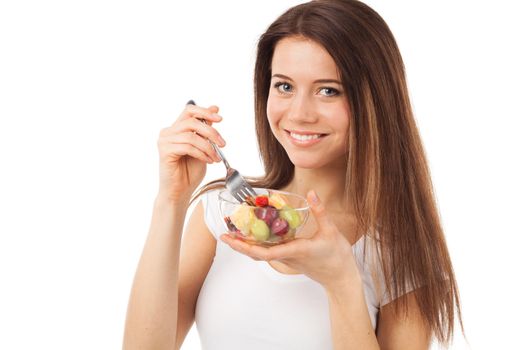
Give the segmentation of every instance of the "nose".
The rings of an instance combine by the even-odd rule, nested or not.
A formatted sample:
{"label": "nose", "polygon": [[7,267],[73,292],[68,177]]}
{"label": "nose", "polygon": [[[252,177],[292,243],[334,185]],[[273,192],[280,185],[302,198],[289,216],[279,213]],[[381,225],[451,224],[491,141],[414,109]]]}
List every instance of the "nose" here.
{"label": "nose", "polygon": [[291,103],[287,112],[287,117],[291,122],[300,124],[309,123],[313,123],[318,120],[310,99],[308,99],[301,95],[298,95],[291,99]]}

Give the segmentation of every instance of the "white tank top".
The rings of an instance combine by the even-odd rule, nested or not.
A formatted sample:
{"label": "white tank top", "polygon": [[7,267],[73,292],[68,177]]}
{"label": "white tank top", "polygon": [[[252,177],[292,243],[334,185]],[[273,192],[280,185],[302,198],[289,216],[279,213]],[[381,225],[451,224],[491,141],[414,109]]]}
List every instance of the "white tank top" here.
{"label": "white tank top", "polygon": [[[303,274],[291,275],[281,273],[272,268],[267,262],[254,260],[233,250],[226,244],[218,239],[220,235],[227,232],[226,226],[220,216],[218,208],[217,189],[202,195],[205,223],[217,240],[216,255],[199,294],[196,307],[195,320],[203,350],[291,350],[333,350],[328,301],[324,288],[318,283]],[[379,307],[389,302],[385,286],[380,285],[380,298],[376,297],[375,287],[370,272],[363,259],[364,240],[372,240],[363,236],[353,247],[359,269],[362,275],[364,292],[372,325],[376,328]]]}

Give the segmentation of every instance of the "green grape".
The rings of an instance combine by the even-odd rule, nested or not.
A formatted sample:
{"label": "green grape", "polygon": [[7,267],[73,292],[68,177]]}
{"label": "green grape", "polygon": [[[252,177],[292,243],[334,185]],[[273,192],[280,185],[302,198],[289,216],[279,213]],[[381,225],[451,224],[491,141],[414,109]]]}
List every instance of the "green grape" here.
{"label": "green grape", "polygon": [[295,210],[288,206],[284,206],[282,210],[280,212],[280,217],[286,220],[291,228],[294,229],[301,225],[301,219],[299,213]]}
{"label": "green grape", "polygon": [[262,220],[258,219],[257,219],[252,222],[250,229],[252,234],[256,240],[261,241],[265,241],[269,238],[270,232],[268,225]]}

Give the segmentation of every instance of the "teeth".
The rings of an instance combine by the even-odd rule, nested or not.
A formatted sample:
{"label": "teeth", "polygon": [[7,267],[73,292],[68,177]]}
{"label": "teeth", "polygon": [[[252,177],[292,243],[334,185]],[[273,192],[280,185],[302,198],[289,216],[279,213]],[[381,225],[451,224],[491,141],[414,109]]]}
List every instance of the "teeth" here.
{"label": "teeth", "polygon": [[296,134],[291,132],[290,135],[294,138],[301,141],[313,140],[318,138],[322,135],[318,134],[308,135],[302,135]]}

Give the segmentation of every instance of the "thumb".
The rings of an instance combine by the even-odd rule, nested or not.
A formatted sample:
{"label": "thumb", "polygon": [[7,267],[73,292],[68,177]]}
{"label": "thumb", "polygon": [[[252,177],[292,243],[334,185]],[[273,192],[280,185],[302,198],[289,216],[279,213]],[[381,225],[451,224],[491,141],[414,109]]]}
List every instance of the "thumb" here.
{"label": "thumb", "polygon": [[318,225],[320,229],[323,229],[335,226],[327,214],[324,204],[320,200],[318,196],[314,190],[310,190],[307,195],[307,199],[310,206],[311,211],[315,217]]}

